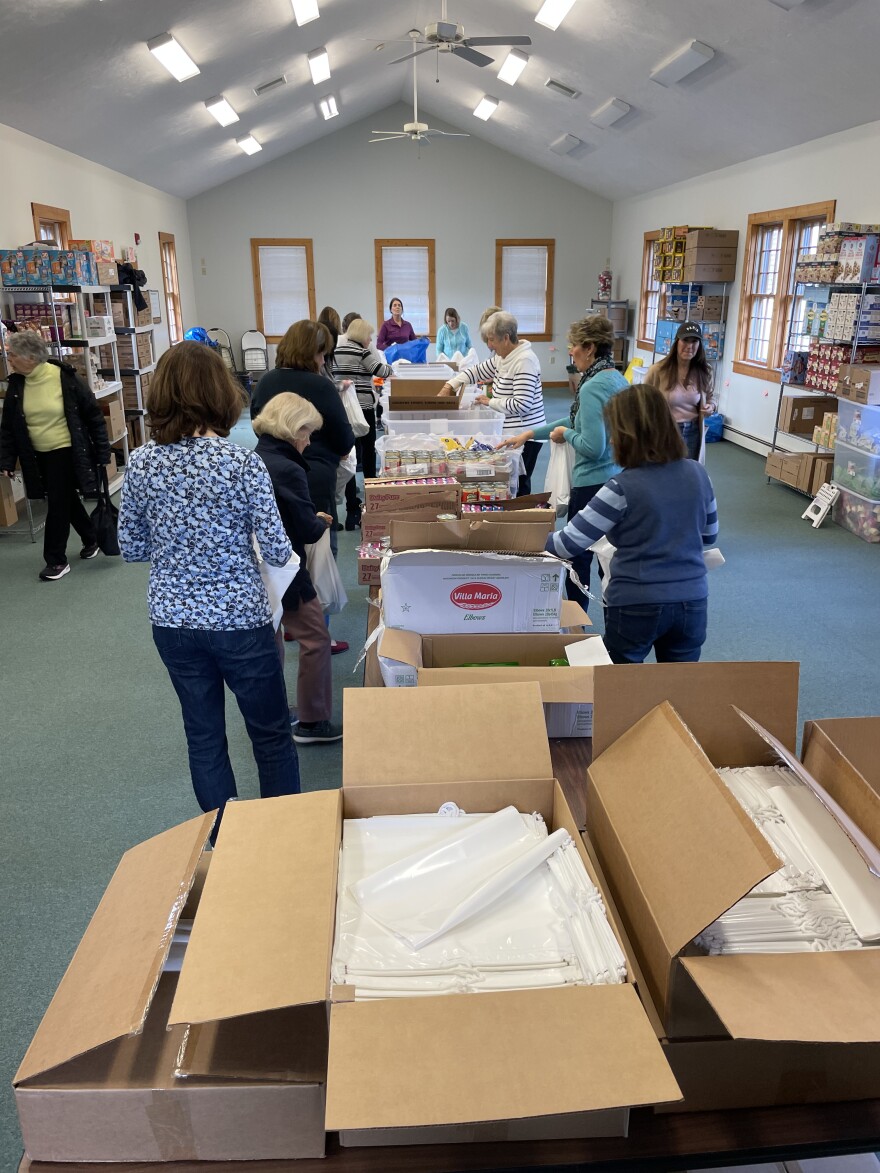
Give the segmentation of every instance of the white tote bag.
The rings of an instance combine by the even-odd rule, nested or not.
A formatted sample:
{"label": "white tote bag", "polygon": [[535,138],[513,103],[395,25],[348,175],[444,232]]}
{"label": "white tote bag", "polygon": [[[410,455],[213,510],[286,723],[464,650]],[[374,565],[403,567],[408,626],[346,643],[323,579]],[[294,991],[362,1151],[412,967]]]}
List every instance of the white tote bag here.
{"label": "white tote bag", "polygon": [[349,382],[340,392],[343,406],[355,437],[360,438],[366,435],[370,429],[356,395],[353,384]]}
{"label": "white tote bag", "polygon": [[260,574],[268,597],[274,628],[277,629],[281,621],[283,610],[283,596],[293,581],[300,568],[300,557],[294,552],[286,564],[280,567],[271,565],[263,559],[256,537],[253,537],[253,543],[257,558]]}
{"label": "white tote bag", "polygon": [[330,533],[328,528],[316,544],[306,545],[306,563],[313,585],[325,614],[334,614],[342,611],[348,600],[330,546]]}
{"label": "white tote bag", "polygon": [[564,516],[567,510],[571,489],[571,475],[575,453],[571,444],[551,442],[549,461],[544,484],[544,491],[550,493],[550,506],[555,509],[557,516]]}

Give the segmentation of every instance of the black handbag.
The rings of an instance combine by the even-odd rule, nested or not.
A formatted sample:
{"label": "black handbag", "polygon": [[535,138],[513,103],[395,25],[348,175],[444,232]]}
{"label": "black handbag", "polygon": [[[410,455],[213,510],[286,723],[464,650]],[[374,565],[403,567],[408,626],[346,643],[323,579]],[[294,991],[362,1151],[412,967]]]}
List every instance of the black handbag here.
{"label": "black handbag", "polygon": [[97,544],[104,554],[110,556],[120,556],[117,532],[118,511],[112,502],[109,490],[109,484],[106,466],[101,465],[96,471],[97,489],[97,505],[90,515],[95,532]]}

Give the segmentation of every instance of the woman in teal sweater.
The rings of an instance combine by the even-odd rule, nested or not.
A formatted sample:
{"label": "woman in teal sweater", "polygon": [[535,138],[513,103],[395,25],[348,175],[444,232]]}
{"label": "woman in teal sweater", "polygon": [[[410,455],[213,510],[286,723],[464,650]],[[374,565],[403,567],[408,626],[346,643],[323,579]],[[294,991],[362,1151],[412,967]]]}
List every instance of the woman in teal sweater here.
{"label": "woman in teal sweater", "polygon": [[[584,508],[607,480],[621,471],[614,459],[604,417],[604,407],[611,397],[628,385],[621,373],[617,371],[611,358],[614,334],[610,320],[596,314],[573,323],[569,330],[568,343],[574,364],[582,374],[569,417],[526,431],[502,442],[498,447],[519,447],[531,439],[570,444],[574,450],[571,491],[566,520],[570,520]],[[585,550],[573,559],[572,566],[583,584],[588,587],[593,554]],[[587,610],[588,598],[570,580],[567,587],[568,596]]]}

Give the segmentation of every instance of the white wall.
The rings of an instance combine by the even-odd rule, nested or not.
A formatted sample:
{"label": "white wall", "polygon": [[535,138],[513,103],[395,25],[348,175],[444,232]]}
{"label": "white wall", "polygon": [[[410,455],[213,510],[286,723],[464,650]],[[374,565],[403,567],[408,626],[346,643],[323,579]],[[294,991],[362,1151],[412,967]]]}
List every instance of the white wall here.
{"label": "white wall", "polygon": [[420,148],[408,141],[368,144],[372,127],[394,128],[411,119],[411,110],[400,104],[188,201],[198,324],[227,329],[237,350],[241,333],[256,326],[249,239],[253,237],[313,238],[317,309],[330,303],[343,315],[353,309],[375,321],[374,238],[436,238],[436,291],[438,316],[448,304],[456,307],[474,335],[482,309],[494,303],[495,238],[548,237],[556,238],[554,342],[536,344],[546,382],[565,381],[565,336],[569,322],[582,315],[596,289],[596,278],[610,252],[611,202],[473,138],[442,140]]}
{"label": "white wall", "polygon": [[[147,275],[149,286],[162,292],[158,231],[174,233],[179,268],[181,301],[185,320],[191,316],[194,305],[186,205],[184,201],[0,124],[0,154],[3,178],[0,184],[0,248],[14,248],[35,239],[31,202],[68,209],[75,238],[112,239],[119,256],[122,245],[134,245],[134,233],[139,232],[138,265]],[[164,321],[155,334],[157,354],[168,347],[167,326]]]}
{"label": "white wall", "polygon": [[[614,205],[613,250],[616,295],[639,300],[644,232],[671,224],[700,224],[741,231],[737,270],[729,311],[726,353],[719,372],[721,409],[732,428],[770,443],[775,419],[778,385],[731,372],[739,307],[739,294],[748,215],[757,212],[836,198],[836,219],[866,222],[880,221],[880,121],[728,168],[639,197],[620,201]],[[734,439],[760,451],[765,448],[733,435]],[[640,352],[648,362],[651,355]]]}

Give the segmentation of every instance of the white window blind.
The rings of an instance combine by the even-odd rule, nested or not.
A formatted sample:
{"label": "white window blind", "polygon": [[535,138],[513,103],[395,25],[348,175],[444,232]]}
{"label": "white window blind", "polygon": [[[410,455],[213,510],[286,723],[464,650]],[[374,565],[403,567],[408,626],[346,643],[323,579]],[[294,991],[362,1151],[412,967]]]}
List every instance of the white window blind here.
{"label": "white window blind", "polygon": [[417,335],[427,335],[431,332],[430,320],[431,308],[429,302],[429,249],[425,246],[382,246],[382,282],[386,316],[391,298],[400,298],[404,307],[404,318],[410,321]]}
{"label": "white window blind", "polygon": [[548,250],[546,246],[502,246],[501,305],[517,319],[520,335],[526,336],[530,333],[544,333],[546,329],[548,282]]}
{"label": "white window blind", "polygon": [[309,286],[309,276],[306,247],[302,246],[260,246],[258,250],[259,275],[263,313],[263,333],[269,336],[283,336],[293,323],[310,317]]}

